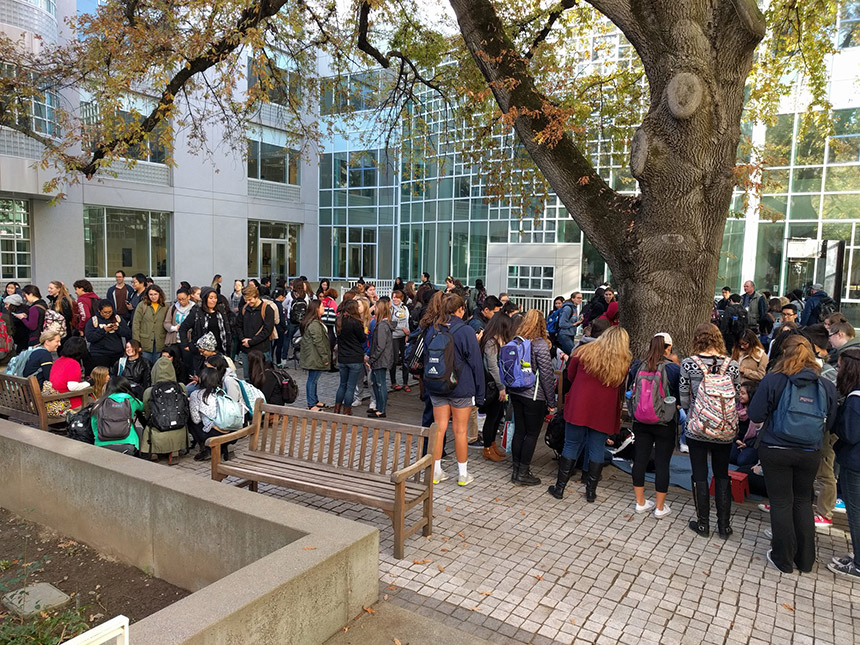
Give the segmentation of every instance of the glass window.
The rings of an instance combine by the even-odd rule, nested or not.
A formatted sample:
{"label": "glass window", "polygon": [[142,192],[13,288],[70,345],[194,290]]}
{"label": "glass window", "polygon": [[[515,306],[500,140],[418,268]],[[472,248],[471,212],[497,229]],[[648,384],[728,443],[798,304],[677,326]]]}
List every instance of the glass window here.
{"label": "glass window", "polygon": [[829,139],[829,163],[855,162],[860,161],[860,107],[851,109],[835,110],[833,114],[834,136]]}
{"label": "glass window", "polygon": [[3,279],[10,280],[23,279],[28,281],[31,277],[30,235],[29,214],[29,202],[24,200],[0,200],[0,269]]}
{"label": "glass window", "polygon": [[272,182],[285,183],[286,179],[285,168],[285,159],[282,149],[276,145],[264,143],[260,143],[260,159],[259,164],[260,172],[259,179]]}
{"label": "glass window", "polygon": [[850,166],[835,166],[828,167],[826,182],[826,191],[860,191],[860,165],[852,165]]}
{"label": "glass window", "polygon": [[327,153],[322,155],[321,154],[319,171],[320,173],[320,189],[332,188],[332,181],[333,177],[332,170],[332,153]]}
{"label": "glass window", "polygon": [[330,276],[332,273],[332,255],[333,251],[332,236],[332,229],[327,227],[319,227],[319,272],[320,276]]}
{"label": "glass window", "polygon": [[[301,185],[301,154],[298,150],[285,149],[284,145],[248,138],[248,178],[294,185]],[[269,138],[275,137],[264,132],[263,136]]]}
{"label": "glass window", "polygon": [[731,285],[739,285],[742,278],[741,274],[743,253],[743,243],[745,228],[744,220],[731,218],[727,220],[724,232],[719,265],[718,282]]}
{"label": "glass window", "polygon": [[168,213],[162,212],[152,212],[150,215],[150,230],[151,234],[150,245],[150,254],[151,258],[150,267],[150,275],[154,277],[169,277],[168,252],[170,245],[170,234],[169,217]]}
{"label": "glass window", "polygon": [[835,194],[824,196],[823,203],[822,216],[826,219],[860,219],[860,194]]}
{"label": "glass window", "polygon": [[260,275],[259,260],[259,222],[248,220],[248,238],[247,242],[248,254],[248,276],[256,276]]}
{"label": "glass window", "polygon": [[469,250],[468,239],[468,222],[455,222],[453,226],[452,245],[452,259],[451,276],[462,281],[467,281],[468,255]]}
{"label": "glass window", "polygon": [[378,243],[378,271],[377,275],[380,277],[386,277],[393,274],[395,270],[393,263],[394,256],[393,253],[394,229],[390,227],[381,227],[378,231],[379,236]]}
{"label": "glass window", "polygon": [[860,46],[860,2],[847,0],[841,3],[840,9],[839,26],[837,38],[837,48],[842,49]]}
{"label": "glass window", "polygon": [[775,292],[779,292],[780,274],[782,264],[784,233],[784,222],[775,223],[761,222],[759,228],[756,261],[756,276],[760,279],[762,284],[761,288]]}
{"label": "glass window", "polygon": [[170,270],[170,232],[169,213],[84,206],[85,277],[110,277],[118,269],[122,269],[129,275],[138,272],[157,277],[168,277]]}
{"label": "glass window", "polygon": [[548,266],[541,266],[521,265],[509,267],[507,287],[509,291],[524,291],[530,293],[538,292],[544,294],[550,294],[553,290],[553,283],[554,267]]}
{"label": "glass window", "polygon": [[820,192],[823,172],[822,168],[818,167],[816,168],[801,168],[793,170],[793,175],[792,192]]}
{"label": "glass window", "polygon": [[790,160],[794,123],[794,114],[783,114],[778,116],[775,124],[767,128],[766,133],[764,153],[764,159],[766,164],[772,166],[788,165]]}
{"label": "glass window", "polygon": [[470,225],[469,256],[468,284],[474,284],[476,279],[486,280],[487,266],[488,223],[480,221],[476,222],[472,221]]}
{"label": "glass window", "polygon": [[583,236],[581,288],[594,290],[604,282],[605,264],[602,258],[595,248],[592,246],[587,237]]}
{"label": "glass window", "polygon": [[795,145],[795,164],[800,165],[806,165],[819,164],[823,163],[825,137],[811,116],[799,116],[798,130]]}
{"label": "glass window", "polygon": [[818,214],[820,202],[820,194],[813,194],[809,195],[793,195],[791,198],[791,220],[812,219],[818,219]]}

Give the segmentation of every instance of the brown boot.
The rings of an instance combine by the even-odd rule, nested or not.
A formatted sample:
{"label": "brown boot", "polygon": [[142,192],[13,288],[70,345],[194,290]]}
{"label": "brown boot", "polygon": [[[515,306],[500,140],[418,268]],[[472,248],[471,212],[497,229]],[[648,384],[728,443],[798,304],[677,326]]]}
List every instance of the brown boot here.
{"label": "brown boot", "polygon": [[342,404],[338,404],[340,403],[334,405],[333,412],[336,414],[340,414],[342,409]]}
{"label": "brown boot", "polygon": [[494,441],[490,447],[490,449],[496,453],[497,455],[503,459],[507,456],[507,452],[499,447],[495,441]]}
{"label": "brown boot", "polygon": [[493,449],[493,446],[483,448],[482,452],[482,456],[486,459],[497,462],[504,460],[504,457],[500,456],[497,451]]}
{"label": "brown boot", "polygon": [[343,414],[348,416],[352,416],[352,407],[350,406],[345,406],[341,409]]}

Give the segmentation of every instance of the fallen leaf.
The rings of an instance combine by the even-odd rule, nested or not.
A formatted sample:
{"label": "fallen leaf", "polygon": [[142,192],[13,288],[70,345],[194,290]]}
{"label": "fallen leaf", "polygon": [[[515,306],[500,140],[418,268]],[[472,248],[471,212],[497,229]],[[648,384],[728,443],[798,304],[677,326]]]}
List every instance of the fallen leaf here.
{"label": "fallen leaf", "polygon": [[374,614],[376,611],[375,609],[369,607],[363,606],[362,605],[363,610],[370,614]]}
{"label": "fallen leaf", "polygon": [[389,597],[388,594],[384,594],[383,599],[383,600],[387,601]]}
{"label": "fallen leaf", "polygon": [[475,611],[479,609],[479,606],[477,605],[473,607],[470,609],[473,611]]}
{"label": "fallen leaf", "polygon": [[349,628],[348,626],[345,626],[342,628],[343,632],[347,632]]}
{"label": "fallen leaf", "polygon": [[437,567],[440,572],[444,572],[445,569],[444,568],[442,565],[437,565]]}
{"label": "fallen leaf", "polygon": [[393,640],[394,645],[401,645],[401,641],[399,639],[395,638]]}
{"label": "fallen leaf", "polygon": [[788,610],[792,612],[796,611],[795,610],[794,607],[787,603],[782,603],[782,606]]}
{"label": "fallen leaf", "polygon": [[707,571],[703,571],[703,573],[706,577],[709,576],[710,576],[710,570],[705,570]]}
{"label": "fallen leaf", "polygon": [[498,498],[495,498],[495,501],[498,501],[496,502],[500,501],[500,498],[496,497]]}
{"label": "fallen leaf", "polygon": [[445,547],[441,548],[441,551],[443,552],[447,552],[450,550],[447,548],[443,548]]}
{"label": "fallen leaf", "polygon": [[595,541],[598,543],[605,541],[603,539],[603,538],[600,538]]}
{"label": "fallen leaf", "polygon": [[449,538],[445,537],[442,537],[442,540],[445,542],[449,541]]}
{"label": "fallen leaf", "polygon": [[542,544],[543,543],[539,542],[537,544],[538,547],[542,546]]}
{"label": "fallen leaf", "polygon": [[471,497],[472,496],[467,496],[466,500],[469,501],[470,501]]}
{"label": "fallen leaf", "polygon": [[391,591],[394,591],[398,589],[398,587],[394,585],[389,585],[387,589]]}
{"label": "fallen leaf", "polygon": [[524,510],[519,511],[521,512],[521,515],[525,515],[525,514]]}
{"label": "fallen leaf", "polygon": [[538,575],[536,576],[535,576],[537,580],[542,581],[544,580],[543,576]]}
{"label": "fallen leaf", "polygon": [[461,532],[458,532],[457,535],[464,539],[465,539],[465,535]]}
{"label": "fallen leaf", "polygon": [[446,511],[451,511],[452,509],[452,507],[448,506],[446,507]]}
{"label": "fallen leaf", "polygon": [[570,619],[570,623],[573,625],[575,625],[575,623],[574,619]]}
{"label": "fallen leaf", "polygon": [[491,596],[493,592],[491,591],[479,591],[480,594],[486,596]]}
{"label": "fallen leaf", "polygon": [[428,564],[432,562],[433,561],[428,559],[418,560],[416,559],[412,561],[415,564]]}
{"label": "fallen leaf", "polygon": [[634,517],[633,515],[630,515],[627,520],[628,522],[633,521]]}
{"label": "fallen leaf", "polygon": [[317,547],[313,546],[307,546],[303,547],[303,550],[316,550]]}

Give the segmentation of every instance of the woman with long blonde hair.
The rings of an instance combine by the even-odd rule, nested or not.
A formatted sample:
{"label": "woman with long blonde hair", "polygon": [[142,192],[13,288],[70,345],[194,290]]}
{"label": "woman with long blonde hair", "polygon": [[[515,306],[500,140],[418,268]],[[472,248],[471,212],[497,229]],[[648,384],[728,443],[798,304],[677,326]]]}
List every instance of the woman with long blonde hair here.
{"label": "woman with long blonde hair", "polygon": [[51,308],[62,315],[66,323],[66,333],[62,340],[64,340],[72,335],[74,313],[75,311],[75,302],[71,297],[65,285],[60,281],[50,281],[48,288],[48,302]]}
{"label": "woman with long blonde hair", "polygon": [[629,347],[629,334],[621,326],[610,327],[594,341],[577,349],[569,360],[567,371],[571,386],[564,403],[565,443],[559,462],[558,482],[547,491],[559,500],[574,465],[584,447],[586,451],[583,469],[587,463],[586,501],[592,503],[596,498],[596,490],[604,464],[605,445],[607,436],[619,433],[621,417],[621,404],[627,376],[632,357]]}
{"label": "woman with long blonde hair", "polygon": [[550,352],[551,342],[548,336],[545,319],[542,313],[534,308],[526,312],[517,330],[514,342],[520,345],[529,340],[530,354],[526,358],[536,376],[535,382],[529,387],[517,389],[509,388],[510,399],[512,404],[515,424],[515,430],[511,448],[512,462],[511,482],[519,486],[539,485],[541,480],[530,472],[530,465],[546,414],[555,414],[555,379]]}
{"label": "woman with long blonde hair", "polygon": [[813,484],[820,463],[822,442],[837,420],[837,393],[834,385],[820,375],[821,369],[811,342],[800,334],[789,335],[783,344],[782,353],[771,371],[762,380],[748,408],[750,422],[764,424],[759,432],[760,441],[758,452],[770,500],[771,548],[767,553],[767,561],[782,572],[791,574],[796,566],[801,572],[811,572],[815,561],[815,530],[813,505]]}

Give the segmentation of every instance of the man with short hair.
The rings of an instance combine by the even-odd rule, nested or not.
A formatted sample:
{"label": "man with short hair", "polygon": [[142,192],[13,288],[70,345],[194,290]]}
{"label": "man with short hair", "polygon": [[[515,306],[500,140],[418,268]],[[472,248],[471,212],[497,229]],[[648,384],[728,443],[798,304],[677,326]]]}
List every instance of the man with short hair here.
{"label": "man with short hair", "polygon": [[241,351],[246,353],[253,349],[263,352],[267,359],[271,361],[271,347],[270,338],[275,326],[275,304],[263,302],[256,286],[250,285],[243,290],[245,304],[240,310],[239,317],[240,329],[242,330]]}
{"label": "man with short hair", "polygon": [[476,334],[483,331],[491,318],[501,309],[502,305],[500,301],[494,296],[487,296],[484,300],[482,309],[476,312],[469,321],[468,325],[475,330]]}
{"label": "man with short hair", "polygon": [[559,346],[565,354],[570,355],[573,350],[575,342],[575,337],[582,323],[582,302],[583,298],[582,293],[577,291],[571,294],[570,298],[563,304],[559,315],[558,326],[559,331],[557,337]]}
{"label": "man with short hair", "polygon": [[138,305],[144,298],[144,292],[146,288],[146,276],[142,273],[135,273],[132,277],[131,283],[132,291],[127,300],[127,310],[129,313],[129,319],[134,316],[134,311]]}
{"label": "man with short hair", "polygon": [[721,317],[719,326],[728,354],[731,355],[735,344],[740,340],[744,333],[750,326],[749,319],[749,315],[742,303],[742,297],[738,294],[731,294],[729,297],[729,304],[724,311]]}
{"label": "man with short hair", "polygon": [[747,311],[747,320],[750,328],[757,329],[759,320],[764,318],[767,312],[767,303],[764,297],[755,291],[755,283],[749,279],[743,286],[744,294],[742,297],[742,305]]}
{"label": "man with short hair", "polygon": [[718,301],[716,305],[717,310],[721,313],[728,307],[729,303],[729,298],[732,292],[731,287],[727,286],[724,286],[721,291],[722,295],[722,299]]}
{"label": "man with short hair", "polygon": [[115,285],[113,285],[107,290],[106,299],[114,304],[114,309],[127,323],[131,323],[132,310],[127,306],[130,295],[130,290],[125,282],[126,273],[121,269],[116,271],[115,276]]}
{"label": "man with short hair", "polygon": [[783,324],[787,322],[797,322],[797,310],[795,304],[789,303],[782,307],[781,312],[781,319],[780,324]]}

